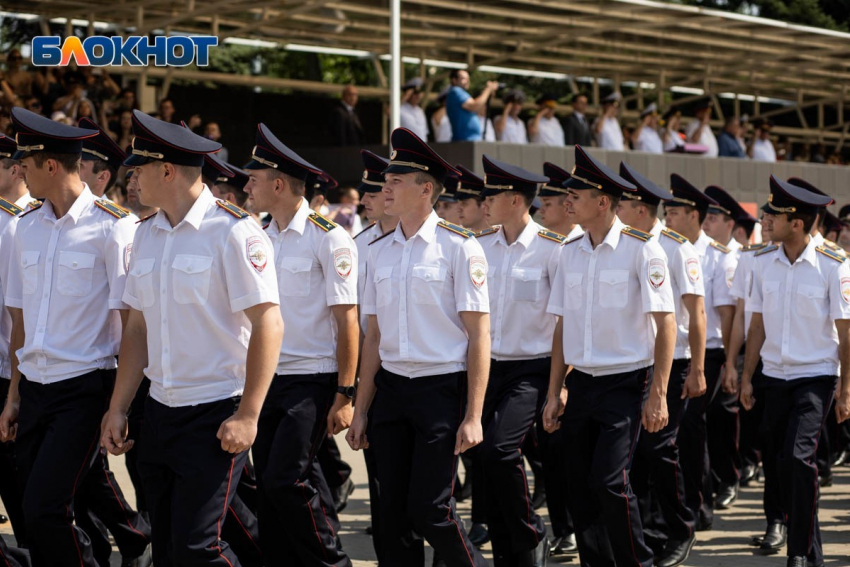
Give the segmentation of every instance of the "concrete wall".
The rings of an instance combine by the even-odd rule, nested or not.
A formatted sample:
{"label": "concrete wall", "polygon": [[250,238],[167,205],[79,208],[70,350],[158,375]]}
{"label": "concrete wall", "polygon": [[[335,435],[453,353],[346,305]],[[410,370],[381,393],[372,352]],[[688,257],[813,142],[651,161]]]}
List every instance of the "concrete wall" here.
{"label": "concrete wall", "polygon": [[[793,162],[779,162],[772,164],[747,160],[724,158],[709,158],[678,154],[657,155],[631,151],[617,152],[591,148],[590,152],[616,171],[622,159],[662,187],[668,187],[670,173],[679,173],[700,189],[713,184],[726,189],[741,202],[766,203],[769,190],[769,176],[773,174],[784,179],[795,176],[805,179],[833,197],[837,204],[830,208],[835,212],[844,204],[850,203],[850,166],[831,166]],[[432,144],[433,148],[449,162],[466,166],[483,176],[482,158],[484,154],[541,174],[543,161],[549,161],[570,170],[574,164],[574,152],[573,148],[479,142],[474,143]],[[355,183],[362,174],[363,168],[358,147],[344,148],[322,148],[304,150],[300,153],[309,161],[331,173],[342,183]],[[389,155],[386,146],[370,146],[366,148],[380,155]]]}

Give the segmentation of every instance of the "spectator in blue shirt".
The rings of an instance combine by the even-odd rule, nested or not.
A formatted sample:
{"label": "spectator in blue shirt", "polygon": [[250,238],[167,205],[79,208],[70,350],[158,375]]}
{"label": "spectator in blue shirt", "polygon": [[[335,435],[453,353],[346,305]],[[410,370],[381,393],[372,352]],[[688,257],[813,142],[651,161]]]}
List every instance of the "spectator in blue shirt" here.
{"label": "spectator in blue shirt", "polygon": [[718,137],[718,155],[722,157],[743,158],[747,157],[745,150],[741,145],[738,138],[741,126],[738,117],[726,117],[724,129]]}
{"label": "spectator in blue shirt", "polygon": [[446,111],[452,127],[452,141],[480,141],[482,137],[482,128],[478,113],[485,109],[489,97],[498,90],[499,83],[495,81],[488,81],[483,91],[477,98],[473,98],[468,91],[470,81],[468,72],[464,70],[453,70],[450,75],[452,86],[447,96],[446,103]]}

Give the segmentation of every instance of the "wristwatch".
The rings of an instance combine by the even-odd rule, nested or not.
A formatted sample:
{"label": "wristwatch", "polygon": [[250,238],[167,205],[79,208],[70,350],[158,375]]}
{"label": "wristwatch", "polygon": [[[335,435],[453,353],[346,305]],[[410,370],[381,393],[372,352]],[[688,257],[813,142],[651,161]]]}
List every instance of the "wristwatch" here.
{"label": "wristwatch", "polygon": [[337,393],[344,395],[350,399],[353,399],[356,393],[356,386],[338,386]]}

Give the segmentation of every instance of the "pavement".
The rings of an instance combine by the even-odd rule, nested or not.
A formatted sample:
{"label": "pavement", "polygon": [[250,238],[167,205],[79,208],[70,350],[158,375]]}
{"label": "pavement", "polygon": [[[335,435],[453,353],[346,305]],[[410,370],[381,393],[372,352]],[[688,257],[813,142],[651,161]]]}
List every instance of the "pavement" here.
{"label": "pavement", "polygon": [[[752,536],[763,534],[765,526],[761,508],[762,483],[756,483],[752,486],[742,488],[738,500],[731,509],[716,512],[713,531],[698,532],[698,540],[685,567],[781,567],[785,565],[784,549],[779,555],[767,556],[756,555],[747,543]],[[337,440],[344,458],[352,467],[356,489],[349,500],[349,504],[340,518],[343,528],[340,535],[346,550],[352,559],[354,567],[368,567],[377,566],[370,536],[364,532],[370,521],[366,472],[362,454],[353,453],[340,435]],[[834,484],[822,491],[819,516],[823,537],[826,566],[850,566],[850,467],[839,467],[834,472]],[[133,490],[122,458],[110,458],[110,464],[129,502],[135,506]],[[578,556],[562,556],[549,559],[549,565],[578,565]],[[470,504],[468,500],[458,505],[459,513],[469,526]],[[10,523],[0,525],[0,532],[9,544],[14,544]],[[116,550],[112,558],[112,566],[120,566],[120,556]],[[430,567],[431,551],[426,545],[426,565]],[[483,550],[486,558],[490,559],[489,543]],[[545,507],[539,511],[548,522]]]}

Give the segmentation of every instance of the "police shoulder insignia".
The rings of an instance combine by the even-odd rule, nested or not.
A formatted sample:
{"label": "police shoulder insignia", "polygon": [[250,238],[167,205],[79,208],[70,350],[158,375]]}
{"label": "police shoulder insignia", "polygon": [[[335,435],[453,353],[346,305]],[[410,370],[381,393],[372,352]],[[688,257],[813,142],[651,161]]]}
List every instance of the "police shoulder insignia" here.
{"label": "police shoulder insignia", "polygon": [[741,249],[742,252],[757,252],[763,249],[769,245],[765,243],[759,243],[757,244],[753,244],[746,246]]}
{"label": "police shoulder insignia", "polygon": [[27,207],[32,208],[36,208],[40,207],[43,203],[43,201],[36,199],[35,199],[29,202]]}
{"label": "police shoulder insignia", "polygon": [[840,263],[846,259],[839,254],[839,253],[824,246],[816,246],[816,251]]}
{"label": "police shoulder insignia", "polygon": [[652,235],[629,226],[627,226],[622,229],[622,233],[646,242],[652,237]]}
{"label": "police shoulder insignia", "polygon": [[725,254],[729,253],[730,251],[731,250],[727,247],[721,244],[716,241],[712,241],[710,245],[714,248]]}
{"label": "police shoulder insignia", "polygon": [[759,256],[772,252],[780,248],[776,245],[769,245],[756,252],[755,256]]}
{"label": "police shoulder insignia", "polygon": [[24,210],[13,203],[1,197],[0,198],[0,209],[13,216],[16,216],[22,212]]}
{"label": "police shoulder insignia", "polygon": [[568,245],[578,241],[585,235],[582,234],[577,236],[576,236],[571,239],[564,242],[563,245]]}
{"label": "police shoulder insignia", "polygon": [[235,205],[227,201],[222,199],[216,200],[216,205],[223,210],[236,218],[242,219],[247,217],[251,215],[246,211]]}
{"label": "police shoulder insignia", "polygon": [[501,228],[501,225],[497,225],[483,230],[475,235],[477,239],[478,238],[498,233]]}
{"label": "police shoulder insignia", "polygon": [[375,243],[385,238],[396,231],[392,230],[391,230],[386,233],[370,242],[368,245],[370,246]]}
{"label": "police shoulder insignia", "polygon": [[469,238],[475,236],[475,233],[458,225],[442,220],[437,224],[442,228],[459,235],[465,238]]}
{"label": "police shoulder insignia", "polygon": [[153,213],[137,221],[136,224],[139,224],[150,219],[154,217],[158,213]]}
{"label": "police shoulder insignia", "polygon": [[356,235],[353,238],[355,239],[362,235],[374,227],[377,222],[378,221],[375,221],[370,224]]}
{"label": "police shoulder insignia", "polygon": [[823,245],[827,248],[832,250],[841,256],[846,258],[846,251],[841,247],[835,243],[829,240],[825,239]]}
{"label": "police shoulder insignia", "polygon": [[314,212],[307,218],[312,222],[326,232],[332,230],[338,226],[338,225],[326,218],[318,213]]}
{"label": "police shoulder insignia", "polygon": [[32,202],[28,206],[31,207],[22,214],[19,216],[23,217],[34,211],[40,209],[44,202],[38,201],[37,200]]}
{"label": "police shoulder insignia", "polygon": [[566,236],[556,232],[543,229],[538,232],[538,236],[562,244],[567,240]]}
{"label": "police shoulder insignia", "polygon": [[118,219],[124,218],[130,215],[129,211],[106,199],[98,199],[94,201],[97,207]]}
{"label": "police shoulder insignia", "polygon": [[680,244],[684,244],[688,239],[679,233],[667,228],[662,230],[662,234],[674,240]]}

